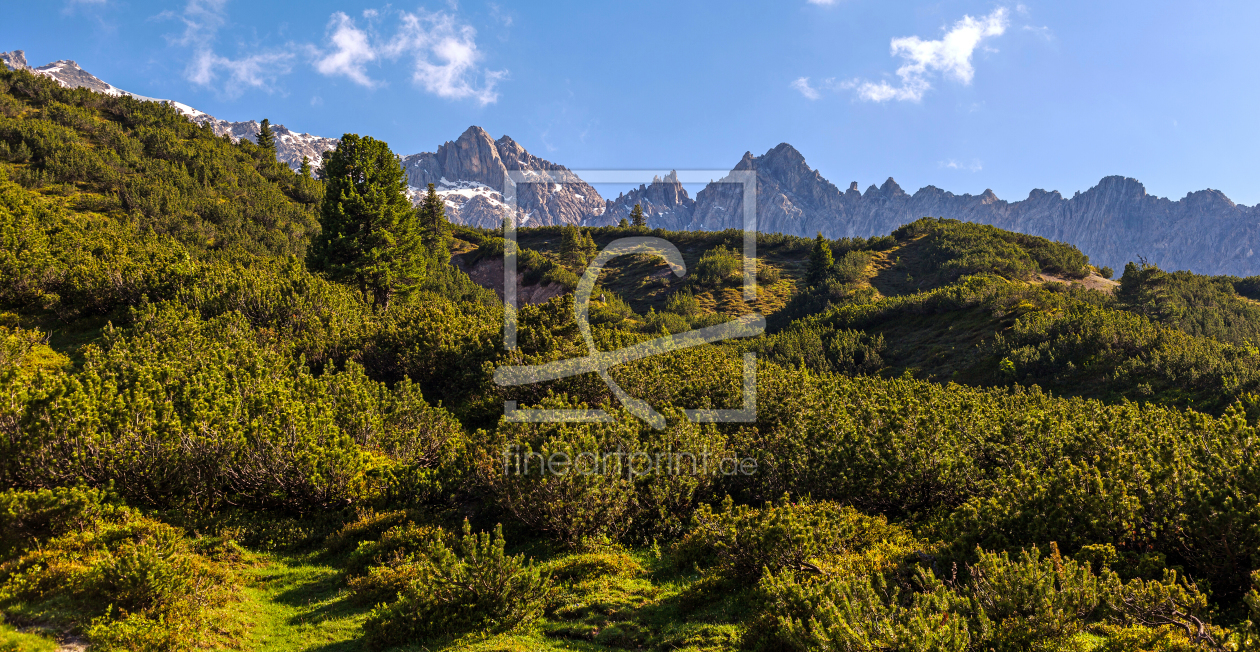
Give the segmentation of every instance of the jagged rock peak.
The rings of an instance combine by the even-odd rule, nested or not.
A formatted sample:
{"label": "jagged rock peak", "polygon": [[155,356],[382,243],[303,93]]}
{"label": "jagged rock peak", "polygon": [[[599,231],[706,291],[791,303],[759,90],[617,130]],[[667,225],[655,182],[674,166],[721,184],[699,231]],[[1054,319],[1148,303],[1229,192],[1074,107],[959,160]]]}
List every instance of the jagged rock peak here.
{"label": "jagged rock peak", "polygon": [[784,141],[767,152],[763,158],[769,161],[774,161],[780,164],[788,163],[804,165],[805,161],[804,157],[798,150]]}
{"label": "jagged rock peak", "polygon": [[461,140],[483,138],[486,140],[493,142],[493,141],[488,132],[479,126],[475,125],[471,125],[461,134],[457,141]]}
{"label": "jagged rock peak", "polygon": [[852,181],[849,187],[848,192],[860,192],[859,190],[858,181]]}
{"label": "jagged rock peak", "polygon": [[1138,179],[1117,175],[1112,175],[1103,178],[1093,189],[1110,193],[1114,192],[1139,197],[1143,197],[1147,195],[1144,185]]}
{"label": "jagged rock peak", "polygon": [[25,52],[22,50],[14,50],[9,52],[0,52],[0,60],[11,70],[22,70],[30,68],[25,57]]}

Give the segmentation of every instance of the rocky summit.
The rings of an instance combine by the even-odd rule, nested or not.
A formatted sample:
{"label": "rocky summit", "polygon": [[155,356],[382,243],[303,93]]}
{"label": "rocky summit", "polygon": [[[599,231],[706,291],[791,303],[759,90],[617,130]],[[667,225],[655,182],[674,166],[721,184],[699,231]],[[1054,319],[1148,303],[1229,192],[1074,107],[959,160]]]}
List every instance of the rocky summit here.
{"label": "rocky summit", "polygon": [[594,215],[587,219],[586,224],[590,226],[606,226],[617,225],[623,219],[629,220],[635,205],[640,205],[650,227],[671,230],[686,230],[692,222],[695,204],[679,181],[676,171],[672,171],[663,178],[654,176],[653,182],[618,196],[617,200],[608,200],[603,215]]}
{"label": "rocky summit", "polygon": [[[594,189],[564,167],[533,155],[506,135],[496,141],[482,128],[472,125],[457,140],[444,143],[435,153],[427,152],[403,157],[403,164],[414,201],[432,184],[445,201],[450,220],[464,224],[491,228],[500,227],[510,215],[519,226],[539,226],[581,223],[584,218],[602,213],[605,208],[604,201]],[[512,177],[509,171],[520,171],[527,180],[515,185],[515,205],[505,192]],[[548,172],[538,181],[528,181],[538,172]]]}

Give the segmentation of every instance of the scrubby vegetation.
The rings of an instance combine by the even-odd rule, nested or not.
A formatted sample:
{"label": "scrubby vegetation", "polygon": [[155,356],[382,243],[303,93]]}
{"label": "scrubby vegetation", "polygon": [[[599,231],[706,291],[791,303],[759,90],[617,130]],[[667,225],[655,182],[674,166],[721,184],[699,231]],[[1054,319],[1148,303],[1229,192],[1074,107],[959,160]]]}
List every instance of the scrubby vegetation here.
{"label": "scrubby vegetation", "polygon": [[[1108,284],[1072,246],[983,226],[927,217],[880,238],[832,241],[759,234],[757,267],[743,266],[743,233],[671,233],[638,227],[520,229],[516,255],[528,282],[573,288],[594,250],[622,237],[653,235],[677,244],[690,273],[680,278],[652,255],[611,260],[589,304],[591,343],[606,352],[759,311],[769,317],[768,333],[617,364],[607,377],[664,416],[665,428],[652,428],[594,372],[517,388],[494,383],[495,368],[589,356],[569,294],[518,309],[518,349],[502,349],[503,306],[448,259],[457,250],[465,268],[506,254],[496,233],[445,224],[435,193],[414,210],[402,201],[386,144],[352,137],[319,176],[289,170],[265,148],[215,137],[162,105],[65,89],[24,72],[0,72],[0,614],[0,649],[82,641],[95,650],[273,649],[902,650],[1211,650],[1260,648],[1260,359],[1257,279],[1211,278],[1134,263]],[[743,408],[744,353],[756,353],[755,422],[696,422],[685,411]],[[506,401],[522,409],[603,410],[610,420],[544,424],[504,416]],[[756,270],[757,298],[743,296],[745,270]]]}

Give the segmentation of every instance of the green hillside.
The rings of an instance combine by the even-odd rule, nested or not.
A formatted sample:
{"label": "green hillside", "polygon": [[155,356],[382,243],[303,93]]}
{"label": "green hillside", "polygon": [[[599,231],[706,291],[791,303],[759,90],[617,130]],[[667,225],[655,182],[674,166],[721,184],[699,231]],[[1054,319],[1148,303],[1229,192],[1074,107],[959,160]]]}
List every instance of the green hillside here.
{"label": "green hillside", "polygon": [[[0,649],[42,650],[73,642],[98,650],[1135,650],[1256,649],[1260,572],[1260,387],[1260,282],[1165,272],[1138,261],[1111,284],[1073,246],[968,223],[926,218],[880,238],[831,241],[758,235],[757,301],[742,300],[742,233],[671,233],[631,228],[523,228],[518,235],[526,285],[558,284],[559,296],[518,310],[518,350],[503,350],[503,305],[448,258],[470,270],[504,256],[498,233],[442,225],[434,213],[400,208],[387,147],[348,137],[327,180],[292,172],[265,149],[216,137],[162,105],[65,89],[24,72],[0,72],[0,444]],[[633,416],[595,372],[520,388],[495,385],[495,368],[586,356],[570,293],[593,251],[623,236],[664,237],[681,249],[689,274],[675,278],[660,258],[624,255],[608,266],[589,310],[593,342],[605,352],[760,311],[768,333],[641,359],[608,370],[619,387],[667,417],[660,430]],[[755,423],[691,423],[682,410],[741,408],[743,354],[757,352]],[[505,400],[526,408],[605,408],[612,422],[530,423],[503,418]],[[380,218],[391,237],[322,231],[331,216]],[[383,272],[369,280],[341,260],[366,260]]]}

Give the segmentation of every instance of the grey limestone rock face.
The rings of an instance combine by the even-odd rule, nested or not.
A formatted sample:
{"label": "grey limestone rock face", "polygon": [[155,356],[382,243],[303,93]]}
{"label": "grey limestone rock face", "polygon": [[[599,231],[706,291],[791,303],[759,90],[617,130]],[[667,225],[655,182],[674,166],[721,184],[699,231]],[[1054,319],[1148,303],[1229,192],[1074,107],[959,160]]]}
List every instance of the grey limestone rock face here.
{"label": "grey limestone rock face", "polygon": [[[422,153],[403,157],[402,163],[415,198],[432,183],[445,200],[450,219],[458,223],[481,226],[501,226],[505,217],[512,215],[518,225],[538,226],[580,223],[586,216],[603,211],[604,202],[595,190],[563,166],[532,155],[507,135],[494,141],[481,127],[471,126],[457,140],[445,142],[435,153]],[[521,171],[528,178],[515,185],[517,211],[512,210],[504,195],[511,176],[509,171]],[[549,172],[564,183],[552,183],[553,179],[541,176],[537,182],[529,182],[530,172]]]}
{"label": "grey limestone rock face", "polygon": [[664,177],[654,176],[652,183],[632,190],[613,200],[608,200],[603,215],[589,217],[585,224],[593,226],[610,226],[618,224],[622,219],[629,220],[635,204],[641,205],[649,228],[659,228],[669,230],[685,230],[691,224],[695,203],[679,181],[676,171],[672,171]]}
{"label": "grey limestone rock face", "polygon": [[9,52],[0,52],[0,62],[2,62],[11,70],[19,70],[30,69],[26,60],[24,50],[14,50]]}

